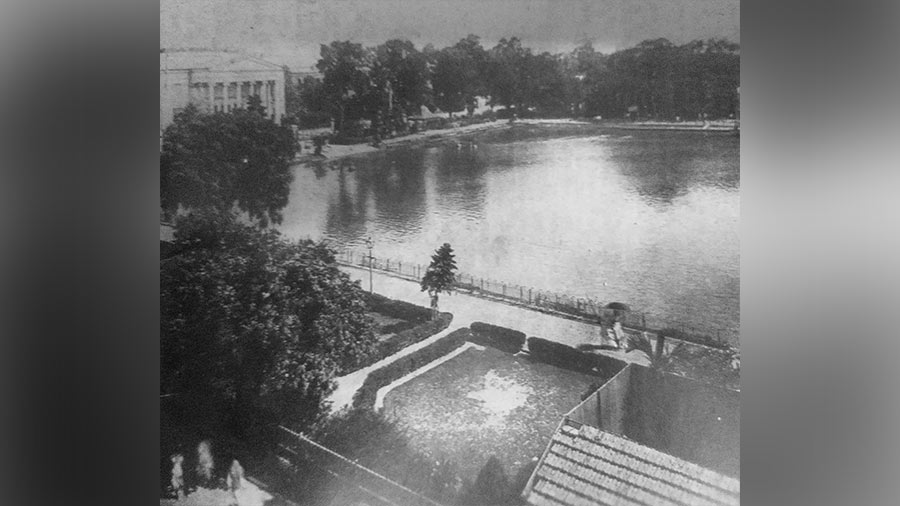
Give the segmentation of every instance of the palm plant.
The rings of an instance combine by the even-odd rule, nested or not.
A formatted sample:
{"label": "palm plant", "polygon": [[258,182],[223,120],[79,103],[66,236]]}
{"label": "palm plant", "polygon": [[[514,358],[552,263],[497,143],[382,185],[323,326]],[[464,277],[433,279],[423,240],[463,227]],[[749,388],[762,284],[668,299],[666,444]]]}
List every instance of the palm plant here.
{"label": "palm plant", "polygon": [[655,350],[650,339],[647,336],[645,332],[638,336],[629,336],[626,347],[626,353],[636,350],[644,353],[650,361],[650,367],[656,370],[669,372],[673,370],[676,361],[682,353],[683,347],[683,343],[679,343],[668,352],[665,351],[664,340],[660,340]]}

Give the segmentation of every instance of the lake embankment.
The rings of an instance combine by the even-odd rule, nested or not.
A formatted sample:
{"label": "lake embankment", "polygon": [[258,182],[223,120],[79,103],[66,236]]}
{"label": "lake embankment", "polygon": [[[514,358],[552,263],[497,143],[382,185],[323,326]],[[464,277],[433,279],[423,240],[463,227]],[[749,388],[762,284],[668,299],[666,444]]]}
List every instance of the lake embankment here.
{"label": "lake embankment", "polygon": [[719,132],[732,132],[739,131],[740,123],[736,120],[717,120],[715,121],[686,121],[674,122],[652,121],[618,122],[599,122],[598,124],[605,127],[623,130],[654,130],[677,131],[696,131]]}
{"label": "lake embankment", "polygon": [[381,145],[377,147],[367,143],[345,145],[331,144],[324,147],[322,157],[305,153],[298,156],[295,161],[298,163],[331,160],[365,154],[395,147],[432,142],[442,141],[475,133],[503,129],[522,124],[529,125],[587,125],[591,122],[568,119],[520,119],[513,122],[506,120],[500,120],[435,130],[428,130],[383,140]]}

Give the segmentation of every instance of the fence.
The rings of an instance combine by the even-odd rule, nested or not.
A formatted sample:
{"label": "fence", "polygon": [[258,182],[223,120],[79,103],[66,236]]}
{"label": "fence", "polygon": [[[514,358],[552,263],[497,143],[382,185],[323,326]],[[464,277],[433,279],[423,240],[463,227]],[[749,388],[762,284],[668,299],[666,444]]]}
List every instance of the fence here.
{"label": "fence", "polygon": [[[626,327],[654,332],[664,329],[671,329],[666,333],[671,337],[713,346],[720,346],[726,343],[738,344],[739,339],[738,332],[731,328],[702,327],[636,310],[613,310],[605,307],[605,303],[596,299],[573,296],[472,275],[457,271],[455,289],[470,292],[474,295],[500,299],[540,310],[550,311],[592,320],[616,318]],[[427,269],[425,265],[384,258],[370,257],[367,253],[346,249],[337,254],[337,262],[363,268],[371,268],[378,271],[390,273],[416,282],[420,281]]]}
{"label": "fence", "polygon": [[278,426],[278,451],[294,464],[308,463],[325,470],[333,477],[339,480],[343,488],[352,488],[368,503],[389,506],[442,506],[442,505],[412,490],[325,447],[292,430]]}

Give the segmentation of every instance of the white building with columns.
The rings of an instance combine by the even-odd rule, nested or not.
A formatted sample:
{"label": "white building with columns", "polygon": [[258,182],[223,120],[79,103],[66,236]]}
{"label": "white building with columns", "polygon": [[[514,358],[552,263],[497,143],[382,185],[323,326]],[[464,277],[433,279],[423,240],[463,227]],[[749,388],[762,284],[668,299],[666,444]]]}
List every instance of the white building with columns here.
{"label": "white building with columns", "polygon": [[258,95],[269,118],[276,123],[280,122],[285,113],[285,68],[255,57],[235,52],[216,50],[160,50],[160,135],[173,120],[175,115],[189,104],[193,104],[204,112],[224,112],[246,107],[248,97]]}

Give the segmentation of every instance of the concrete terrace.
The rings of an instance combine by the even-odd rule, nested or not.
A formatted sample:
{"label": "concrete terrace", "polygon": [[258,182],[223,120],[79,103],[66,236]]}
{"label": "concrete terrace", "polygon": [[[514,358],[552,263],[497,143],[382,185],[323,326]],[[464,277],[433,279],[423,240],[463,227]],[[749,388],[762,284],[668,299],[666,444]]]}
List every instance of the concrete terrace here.
{"label": "concrete terrace", "polygon": [[[337,389],[329,398],[333,411],[350,406],[355,393],[362,385],[369,373],[431,343],[457,329],[470,326],[474,322],[479,321],[523,331],[529,337],[538,337],[574,347],[580,344],[601,345],[600,327],[524,308],[461,293],[440,296],[440,309],[454,315],[451,325],[443,331],[421,342],[415,344],[366,368],[336,379]],[[390,298],[428,307],[430,302],[427,293],[421,291],[418,283],[373,271],[373,287],[375,292]],[[630,363],[649,365],[646,355],[638,351],[627,352],[614,350],[602,350],[602,354]],[[343,265],[339,267],[354,280],[359,280],[364,288],[368,287],[369,271],[364,269]]]}

